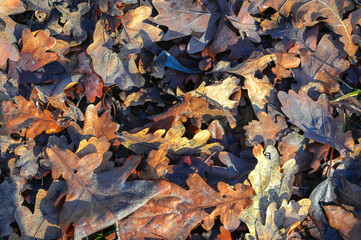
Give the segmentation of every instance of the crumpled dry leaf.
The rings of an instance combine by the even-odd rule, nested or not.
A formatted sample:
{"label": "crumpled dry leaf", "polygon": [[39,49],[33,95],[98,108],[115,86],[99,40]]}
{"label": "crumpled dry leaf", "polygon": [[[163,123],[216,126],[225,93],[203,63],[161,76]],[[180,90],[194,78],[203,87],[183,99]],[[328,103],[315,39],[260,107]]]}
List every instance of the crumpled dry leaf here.
{"label": "crumpled dry leaf", "polygon": [[[185,239],[191,230],[203,220],[202,226],[209,230],[213,226],[215,218],[219,216],[226,229],[230,228],[233,230],[238,227],[240,222],[235,215],[239,214],[251,204],[250,198],[254,193],[251,187],[240,184],[235,185],[233,189],[227,184],[220,182],[218,186],[219,193],[209,187],[205,181],[198,174],[191,174],[187,180],[187,184],[190,189],[186,191],[177,185],[172,183],[169,191],[151,200],[141,208],[131,215],[120,222],[120,235],[126,239],[133,239],[131,238],[141,239],[149,237],[153,238],[176,239]],[[204,210],[214,207],[216,208],[209,214]]]}
{"label": "crumpled dry leaf", "polygon": [[190,0],[180,2],[176,0],[154,0],[152,3],[159,13],[154,19],[155,23],[169,27],[169,29],[162,39],[166,41],[185,36],[192,35],[191,39],[188,46],[188,52],[191,54],[202,50],[212,39],[216,30],[216,21],[221,17],[211,13],[208,9],[204,9],[202,6],[204,2],[212,9],[214,7],[211,2],[205,1],[202,1],[202,4],[198,4],[197,2]]}
{"label": "crumpled dry leaf", "polygon": [[97,174],[93,172],[102,162],[102,155],[99,153],[92,153],[80,158],[75,154],[68,150],[62,150],[55,147],[48,147],[46,151],[52,170],[52,177],[55,179],[61,176],[67,181],[67,187],[57,199],[57,205],[64,196],[65,201],[62,207],[60,215],[60,226],[64,237],[70,225],[74,224],[74,239],[80,239],[109,226],[135,211],[147,202],[148,200],[165,191],[169,188],[169,183],[163,181],[159,182],[145,181],[126,181],[131,172],[136,168],[140,161],[138,157],[128,159],[121,168],[117,168]]}
{"label": "crumpled dry leaf", "polygon": [[111,50],[114,43],[105,29],[104,23],[100,21],[97,22],[93,37],[94,41],[87,49],[87,52],[91,57],[93,61],[93,66],[95,71],[98,75],[102,77],[105,86],[110,86],[114,84],[118,85],[120,89],[124,90],[128,90],[134,86],[137,87],[142,87],[145,82],[142,76],[139,74],[137,66],[135,62],[135,58],[131,52],[131,50],[127,49],[127,46],[122,46],[122,50],[117,54]]}
{"label": "crumpled dry leaf", "polygon": [[83,51],[77,55],[78,63],[77,67],[74,71],[82,73],[85,73],[85,77],[84,75],[80,80],[80,84],[84,89],[84,93],[86,96],[89,102],[93,103],[96,99],[96,97],[100,98],[103,94],[103,82],[101,78],[94,70],[90,56],[85,52],[87,51]]}
{"label": "crumpled dry leaf", "polygon": [[242,38],[243,38],[243,34],[247,34],[245,35],[252,41],[257,43],[261,41],[260,37],[257,33],[258,27],[256,24],[256,20],[252,17],[248,10],[250,5],[249,1],[244,1],[240,10],[239,11],[237,16],[228,16],[228,18],[233,25],[239,30],[241,37]]}
{"label": "crumpled dry leaf", "polygon": [[256,223],[257,240],[281,240],[286,239],[289,232],[293,226],[293,225],[301,222],[307,217],[310,204],[310,199],[303,199],[298,202],[291,200],[287,205],[287,200],[283,199],[281,207],[277,208],[277,202],[272,202],[268,207],[266,212],[266,216],[265,225],[258,221]]}
{"label": "crumpled dry leaf", "polygon": [[17,42],[17,38],[20,37],[21,33],[23,27],[12,20],[8,15],[23,13],[26,9],[24,3],[20,0],[0,0],[0,19],[5,23],[5,28],[0,33],[0,53],[1,51],[0,60],[0,66],[4,66],[8,59],[15,61],[19,60],[19,53],[17,47],[13,43]]}
{"label": "crumpled dry leaf", "polygon": [[272,0],[253,0],[250,5],[249,10],[250,14],[261,13],[263,12],[270,7],[286,17],[290,16],[291,10],[291,9],[295,3],[299,2],[303,2],[302,1],[290,0],[280,0],[276,1]]}
{"label": "crumpled dry leaf", "polygon": [[355,54],[358,48],[358,47],[353,41],[352,31],[357,22],[361,19],[361,10],[353,11],[347,19],[343,20],[343,15],[345,11],[344,6],[344,1],[324,0],[319,0],[315,1],[306,1],[302,4],[299,4],[293,13],[293,23],[296,27],[307,26],[312,26],[321,21],[326,22],[329,28],[337,34],[341,36],[340,40],[344,45],[344,50],[347,52],[351,59],[355,59]]}
{"label": "crumpled dry leaf", "polygon": [[77,11],[71,11],[68,7],[68,3],[65,2],[60,5],[55,5],[56,9],[62,14],[60,21],[63,25],[64,24],[63,28],[63,32],[65,35],[72,36],[74,40],[78,43],[80,43],[86,39],[87,38],[86,25],[89,24],[89,20],[82,15],[86,14],[90,10],[90,6],[89,3],[85,2],[80,3],[76,6],[78,7]]}
{"label": "crumpled dry leaf", "polygon": [[22,35],[23,47],[20,53],[20,59],[16,63],[16,67],[25,71],[35,71],[40,68],[49,63],[57,60],[58,56],[55,52],[48,52],[46,51],[56,46],[56,39],[50,36],[49,30],[39,30],[34,37],[33,33],[27,28],[23,30]]}
{"label": "crumpled dry leaf", "polygon": [[239,79],[233,76],[234,77],[229,77],[217,83],[207,86],[206,86],[205,82],[202,82],[200,86],[196,89],[187,93],[188,94],[193,97],[194,96],[199,96],[198,92],[199,93],[203,94],[220,104],[225,108],[231,109],[235,108],[238,104],[238,102],[233,100],[230,100],[231,95],[241,88],[240,87],[239,85],[238,87]]}
{"label": "crumpled dry leaf", "polygon": [[171,128],[167,131],[163,129],[155,131],[156,132],[148,134],[149,128],[144,129],[136,133],[121,132],[120,138],[122,139],[122,145],[136,153],[140,155],[148,154],[151,150],[156,149],[160,149],[165,145],[169,152],[180,155],[190,155],[203,152],[210,154],[212,152],[220,152],[223,148],[219,143],[215,143],[207,144],[207,142],[211,136],[209,130],[201,130],[195,134],[193,138],[189,139],[186,137],[182,137],[185,132],[185,127],[181,124],[177,124]]}
{"label": "crumpled dry leaf", "polygon": [[37,162],[38,156],[36,156],[34,152],[34,148],[29,146],[36,144],[34,143],[30,143],[30,141],[27,141],[27,147],[24,145],[20,145],[15,148],[15,153],[18,157],[14,164],[16,166],[14,167],[19,167],[21,168],[20,173],[21,176],[25,178],[30,180],[31,179],[35,176],[38,171],[38,164]]}
{"label": "crumpled dry leaf", "polygon": [[27,206],[21,206],[17,208],[14,215],[17,223],[21,231],[22,239],[28,240],[35,239],[52,239],[61,237],[61,230],[59,224],[60,209],[54,206],[54,203],[58,196],[61,192],[64,186],[64,182],[58,180],[54,180],[51,184],[48,190],[40,189],[36,196],[36,200],[33,213]]}
{"label": "crumpled dry leaf", "polygon": [[21,129],[28,128],[26,131],[26,136],[31,139],[32,139],[42,132],[44,131],[49,134],[50,133],[56,133],[61,131],[69,125],[69,122],[64,122],[56,121],[50,111],[45,109],[46,110],[42,111],[36,107],[35,102],[32,100],[28,101],[21,96],[17,96],[13,99],[15,100],[15,105],[12,101],[2,102],[1,105],[3,113],[5,113],[3,117],[4,119],[5,128],[8,133],[15,133],[21,130]]}
{"label": "crumpled dry leaf", "polygon": [[8,162],[8,166],[10,170],[10,177],[5,177],[3,182],[0,185],[0,236],[6,236],[10,235],[13,231],[12,227],[10,226],[15,220],[14,213],[17,208],[21,205],[24,199],[20,193],[21,191],[26,189],[25,185],[27,180],[19,175],[19,170],[14,165],[15,159],[10,159]]}
{"label": "crumpled dry leaf", "polygon": [[340,235],[343,239],[350,240],[359,238],[361,235],[361,219],[355,216],[352,212],[348,211],[347,211],[343,208],[336,205],[322,205],[323,208],[328,219],[330,226],[337,230]]}
{"label": "crumpled dry leaf", "polygon": [[[315,51],[305,53],[301,54],[301,62],[302,70],[296,69],[292,70],[294,75],[295,80],[299,83],[297,85],[293,85],[294,90],[300,89],[308,93],[308,89],[316,88],[320,92],[337,92],[339,89],[339,85],[336,80],[329,76],[337,76],[341,73],[345,71],[349,68],[350,64],[346,59],[345,61],[346,54],[342,51],[340,51],[340,46],[333,42],[331,35],[324,35],[321,39],[317,46]],[[298,71],[302,71],[301,73]]]}
{"label": "crumpled dry leaf", "polygon": [[161,29],[154,26],[148,23],[143,22],[150,17],[152,13],[152,9],[147,6],[141,6],[135,9],[127,11],[121,18],[122,22],[123,29],[120,35],[120,42],[125,45],[130,43],[135,45],[139,45],[141,47],[146,47],[150,46],[153,42],[157,42],[163,37],[164,33]]}
{"label": "crumpled dry leaf", "polygon": [[[290,198],[293,190],[291,190],[295,175],[298,170],[295,160],[291,159],[284,164],[282,168],[280,167],[279,160],[279,155],[276,149],[273,145],[269,145],[264,154],[262,145],[258,145],[253,148],[253,152],[258,161],[258,163],[253,171],[249,173],[248,178],[249,178],[249,183],[256,192],[256,196],[253,197],[251,206],[242,212],[238,217],[247,224],[250,233],[247,236],[248,239],[256,239],[256,222],[258,221],[264,225],[266,218],[266,212],[269,205],[274,201],[278,208],[284,200],[288,201]],[[246,185],[248,181],[244,181]]]}
{"label": "crumpled dry leaf", "polygon": [[342,116],[335,118],[332,117],[331,112],[331,108],[327,100],[323,97],[321,97],[315,102],[303,92],[297,93],[291,90],[288,94],[284,92],[279,92],[278,97],[282,105],[282,110],[289,119],[290,122],[300,128],[305,132],[305,137],[331,146],[338,150],[343,155],[345,155],[347,151],[352,151],[354,147],[354,142],[351,135],[351,132],[344,133],[343,128],[338,127],[343,125],[343,121]]}
{"label": "crumpled dry leaf", "polygon": [[72,122],[71,125],[75,127],[80,134],[85,135],[89,135],[94,136],[99,138],[103,136],[104,136],[110,141],[118,137],[115,133],[116,133],[120,125],[112,121],[109,111],[103,113],[100,117],[98,116],[97,107],[91,104],[87,107],[85,114],[85,116],[84,125],[82,129],[76,123]]}
{"label": "crumpled dry leaf", "polygon": [[267,113],[263,112],[258,112],[257,117],[259,121],[254,120],[244,127],[251,142],[253,143],[257,143],[259,144],[263,142],[267,145],[273,145],[275,144],[278,137],[277,135],[283,130],[287,128],[287,124],[285,120],[282,116],[277,116],[277,122],[275,123]]}

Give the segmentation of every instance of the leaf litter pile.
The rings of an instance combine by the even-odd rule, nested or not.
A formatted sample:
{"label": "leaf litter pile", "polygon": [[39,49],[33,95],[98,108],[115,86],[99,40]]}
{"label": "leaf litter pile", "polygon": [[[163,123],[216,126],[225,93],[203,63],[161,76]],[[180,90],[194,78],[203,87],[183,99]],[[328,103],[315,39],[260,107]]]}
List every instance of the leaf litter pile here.
{"label": "leaf litter pile", "polygon": [[0,239],[302,239],[361,239],[361,103],[358,98],[360,85],[361,8],[358,1],[344,0],[182,0],[115,0],[77,1],[0,0],[0,82],[1,118]]}

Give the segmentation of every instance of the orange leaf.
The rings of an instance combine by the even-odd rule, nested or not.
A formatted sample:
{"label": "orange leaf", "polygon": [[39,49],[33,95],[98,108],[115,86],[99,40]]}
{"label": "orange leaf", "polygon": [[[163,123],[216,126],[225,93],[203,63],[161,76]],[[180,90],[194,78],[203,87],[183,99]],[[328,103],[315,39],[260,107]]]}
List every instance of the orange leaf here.
{"label": "orange leaf", "polygon": [[32,139],[44,131],[48,134],[52,133],[56,133],[61,131],[70,124],[67,122],[59,122],[55,120],[51,112],[45,109],[44,112],[37,108],[34,101],[27,101],[23,96],[17,96],[13,99],[15,100],[15,105],[12,101],[2,102],[1,104],[2,110],[4,114],[4,122],[7,133],[16,133],[22,129],[27,128],[26,135],[28,138]]}

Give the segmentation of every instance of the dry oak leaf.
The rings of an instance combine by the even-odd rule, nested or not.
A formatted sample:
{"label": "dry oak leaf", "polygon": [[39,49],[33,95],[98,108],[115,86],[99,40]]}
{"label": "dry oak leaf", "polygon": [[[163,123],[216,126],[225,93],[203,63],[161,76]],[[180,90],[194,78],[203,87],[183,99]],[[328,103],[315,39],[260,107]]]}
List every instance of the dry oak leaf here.
{"label": "dry oak leaf", "polygon": [[[192,35],[187,51],[192,54],[202,50],[213,38],[216,30],[216,22],[220,17],[210,12],[207,8],[214,8],[213,3],[204,0],[200,5],[196,1],[188,0],[184,1],[170,0],[153,0],[152,3],[159,13],[154,19],[154,22],[158,24],[167,26],[169,28],[162,40],[168,41],[173,39]],[[206,1],[206,4],[202,3]]]}
{"label": "dry oak leaf", "polygon": [[248,96],[251,102],[253,110],[257,115],[259,112],[263,112],[267,110],[266,109],[268,103],[274,101],[272,100],[276,98],[276,91],[275,89],[266,75],[261,79],[257,78],[252,75],[248,75],[244,84],[244,88],[248,90]]}
{"label": "dry oak leaf", "polygon": [[[230,228],[233,230],[238,227],[240,222],[236,215],[238,215],[252,203],[251,197],[254,193],[253,189],[247,185],[238,184],[232,187],[222,182],[218,183],[218,192],[214,190],[197,174],[191,174],[187,180],[188,191],[171,182],[171,189],[167,192],[152,199],[146,204],[131,215],[119,222],[120,226],[120,235],[126,239],[142,239],[146,238],[165,239],[184,239],[188,236],[189,232],[203,220],[203,227],[208,230],[212,228],[216,217],[219,216],[226,229]],[[214,208],[212,212],[207,214],[206,209]]]}
{"label": "dry oak leaf", "polygon": [[87,53],[91,56],[93,62],[93,66],[95,71],[103,80],[105,86],[110,86],[116,83],[120,89],[124,90],[128,90],[133,87],[141,87],[144,85],[145,81],[139,73],[138,68],[135,62],[135,58],[134,56],[127,47],[127,45],[122,45],[119,53],[117,54],[112,51],[113,45],[115,44],[109,34],[106,30],[103,22],[99,20],[96,25],[93,37],[94,41],[87,49]]}
{"label": "dry oak leaf", "polygon": [[21,168],[20,171],[20,175],[25,178],[30,180],[37,174],[38,170],[38,165],[37,161],[39,157],[34,154],[34,147],[35,141],[28,140],[26,145],[22,144],[16,147],[14,152],[17,157],[16,161],[14,163],[15,167]]}
{"label": "dry oak leaf", "polygon": [[288,94],[284,92],[279,92],[278,97],[282,105],[282,112],[288,117],[290,122],[305,132],[304,136],[315,141],[332,146],[341,153],[344,157],[348,151],[352,151],[354,147],[354,143],[351,132],[349,131],[345,133],[342,128],[343,120],[342,115],[334,119],[331,113],[331,108],[326,97],[323,95],[315,102],[302,91],[298,94],[292,90]]}
{"label": "dry oak leaf", "polygon": [[57,239],[61,237],[61,230],[59,224],[60,208],[54,206],[54,202],[56,201],[64,186],[64,181],[54,180],[51,184],[47,192],[40,188],[36,196],[35,204],[33,213],[27,206],[21,206],[17,208],[14,215],[18,225],[21,231],[22,239],[26,240],[37,239]]}
{"label": "dry oak leaf", "polygon": [[298,224],[306,218],[308,214],[308,210],[310,206],[310,199],[303,199],[298,202],[291,200],[287,205],[287,200],[283,199],[281,207],[277,208],[277,203],[273,202],[267,207],[265,225],[258,220],[256,224],[257,240],[281,240],[286,239],[289,232],[295,224]]}
{"label": "dry oak leaf", "polygon": [[209,154],[213,152],[218,152],[222,151],[223,147],[218,143],[214,143],[206,144],[211,136],[210,132],[207,130],[201,130],[195,134],[193,138],[189,139],[186,137],[182,137],[185,132],[185,127],[181,124],[177,124],[171,128],[167,132],[163,129],[148,134],[149,128],[144,129],[136,133],[130,133],[123,131],[119,137],[123,140],[122,145],[136,153],[140,155],[149,154],[150,151],[154,149],[160,149],[164,146],[168,151],[168,152],[180,155],[190,155],[198,153],[204,152]]}
{"label": "dry oak leaf", "polygon": [[87,98],[89,102],[93,103],[96,99],[96,97],[100,98],[103,94],[103,86],[104,84],[101,78],[94,70],[90,56],[85,52],[87,51],[83,51],[77,55],[78,63],[77,68],[73,71],[81,73],[85,73],[85,75],[78,81],[80,82],[79,87],[85,88],[84,89],[84,93]]}
{"label": "dry oak leaf", "polygon": [[285,53],[276,53],[277,58],[276,66],[272,68],[272,71],[276,76],[274,81],[280,80],[284,78],[287,78],[292,77],[292,72],[288,69],[292,68],[296,68],[300,65],[301,61],[301,59],[293,54]]}
{"label": "dry oak leaf", "polygon": [[287,128],[287,124],[285,120],[282,116],[277,116],[277,122],[275,123],[267,113],[263,112],[258,112],[257,117],[259,121],[254,120],[251,122],[246,126],[243,128],[248,132],[246,133],[251,142],[259,144],[263,142],[267,145],[273,145],[275,144],[278,137],[277,135],[283,130]]}
{"label": "dry oak leaf", "polygon": [[344,49],[350,57],[350,58],[355,60],[355,54],[358,48],[358,47],[353,41],[352,31],[357,22],[361,19],[361,10],[359,9],[351,13],[347,19],[343,20],[343,14],[345,13],[344,4],[345,1],[325,0],[308,0],[294,9],[292,23],[298,28],[304,25],[307,26],[312,26],[316,24],[320,21],[327,23],[330,29],[340,36],[340,40],[344,45]]}
{"label": "dry oak leaf", "polygon": [[8,133],[15,133],[25,128],[29,128],[26,131],[26,136],[31,139],[35,138],[36,136],[44,131],[48,134],[52,133],[56,133],[61,131],[70,124],[67,122],[60,122],[55,120],[52,113],[48,110],[41,111],[41,110],[37,108],[35,103],[33,100],[27,101],[24,97],[20,96],[16,96],[14,99],[15,103],[11,101],[2,102],[1,105],[4,121],[4,127]]}
{"label": "dry oak leaf", "polygon": [[23,13],[26,9],[24,3],[20,0],[0,0],[0,19],[5,23],[5,28],[0,31],[0,53],[1,51],[0,60],[0,66],[2,66],[6,63],[8,59],[15,61],[19,60],[19,53],[17,48],[15,44],[13,44],[17,42],[17,38],[21,33],[21,29],[19,33],[20,24],[13,21],[8,15]]}
{"label": "dry oak leaf", "polygon": [[328,219],[328,221],[331,227],[338,231],[338,232],[342,238],[342,239],[349,240],[358,239],[361,235],[361,219],[357,217],[351,212],[347,211],[343,208],[336,205],[322,205]]}
{"label": "dry oak leaf", "polygon": [[89,135],[94,136],[98,138],[105,136],[108,140],[109,141],[119,137],[115,134],[118,130],[119,126],[117,123],[113,122],[109,111],[104,112],[99,118],[98,114],[97,107],[92,104],[89,104],[85,112],[85,116],[84,125],[82,129],[77,124],[72,122],[71,125],[75,127],[81,135]]}
{"label": "dry oak leaf", "polygon": [[62,14],[62,18],[61,16],[60,21],[64,25],[62,30],[65,35],[69,36],[71,35],[77,43],[81,43],[83,41],[87,38],[86,25],[86,24],[89,20],[87,18],[83,17],[82,16],[87,13],[90,9],[90,5],[86,2],[82,2],[77,5],[77,11],[71,11],[68,7],[68,3],[64,3],[56,5],[55,6],[58,11]]}
{"label": "dry oak leaf", "polygon": [[283,200],[289,201],[292,193],[292,186],[296,172],[299,170],[294,159],[288,160],[281,169],[279,162],[279,155],[276,149],[273,145],[268,145],[264,154],[263,151],[263,147],[259,145],[253,148],[253,155],[257,158],[258,162],[254,170],[249,173],[248,178],[245,182],[245,184],[250,184],[257,194],[252,199],[252,203],[250,207],[242,212],[242,214],[238,216],[241,220],[247,224],[250,233],[246,235],[248,239],[256,239],[256,222],[258,221],[263,224],[266,219],[266,211],[269,205],[273,202],[275,202],[277,206],[280,206]]}
{"label": "dry oak leaf", "polygon": [[48,52],[46,51],[56,46],[56,39],[50,36],[50,30],[39,30],[34,37],[33,33],[27,28],[23,30],[22,35],[23,47],[20,53],[20,59],[16,62],[16,66],[21,69],[25,71],[35,71],[40,68],[49,63],[57,60],[58,56],[55,52]]}
{"label": "dry oak leaf", "polygon": [[8,162],[8,166],[10,170],[10,177],[4,177],[4,181],[0,185],[0,236],[2,237],[10,235],[14,231],[10,225],[15,221],[14,213],[17,208],[22,204],[24,200],[20,192],[30,188],[26,187],[27,183],[27,180],[19,175],[19,169],[14,166],[15,159],[10,159]]}
{"label": "dry oak leaf", "polygon": [[242,39],[244,34],[252,41],[257,43],[261,41],[261,37],[257,34],[258,28],[256,24],[256,20],[251,16],[248,10],[250,5],[249,1],[244,1],[240,10],[237,16],[227,16],[227,17],[233,25],[235,27],[239,30]]}
{"label": "dry oak leaf", "polygon": [[164,34],[164,33],[161,29],[154,26],[148,23],[143,22],[150,17],[152,13],[152,9],[147,6],[141,6],[135,9],[127,11],[122,17],[122,24],[123,28],[120,35],[121,43],[125,45],[129,43],[137,45],[146,47],[150,45],[154,42],[160,41]]}
{"label": "dry oak leaf", "polygon": [[199,96],[198,92],[199,93],[206,95],[207,97],[220,104],[225,108],[231,109],[235,108],[238,104],[238,102],[233,100],[229,99],[233,93],[240,89],[240,86],[238,86],[239,80],[240,82],[239,78],[233,77],[229,77],[227,78],[214,84],[207,86],[206,86],[205,82],[202,82],[198,88],[186,94],[193,96]]}
{"label": "dry oak leaf", "polygon": [[268,55],[256,56],[248,59],[235,67],[231,67],[230,62],[220,61],[214,68],[213,72],[226,72],[233,73],[244,76],[246,79],[245,83],[244,88],[248,90],[248,94],[251,101],[254,109],[257,114],[260,111],[265,111],[266,105],[272,98],[273,92],[275,92],[274,88],[265,75],[263,79],[259,79],[254,76],[255,72],[264,70],[270,62],[277,61],[277,56],[274,54],[270,54]]}
{"label": "dry oak leaf", "polygon": [[[350,65],[349,61],[345,60],[346,56],[342,50],[340,51],[341,47],[337,45],[333,41],[331,36],[326,34],[321,39],[317,46],[315,51],[301,54],[301,62],[302,72],[308,76],[306,77],[297,75],[297,71],[298,70],[294,71],[295,77],[294,77],[298,83],[298,85],[303,91],[307,92],[308,89],[316,86],[317,90],[321,92],[335,92],[339,91],[339,85],[335,79],[330,78],[330,75],[337,76],[348,69]],[[322,87],[318,86],[320,81],[322,83]]]}
{"label": "dry oak leaf", "polygon": [[143,180],[144,179],[160,179],[167,174],[168,170],[168,164],[170,160],[167,157],[167,148],[163,146],[163,147],[157,150],[151,150],[146,160],[147,164],[145,168],[144,167],[144,171],[139,173]]}
{"label": "dry oak leaf", "polygon": [[162,181],[125,181],[128,177],[135,169],[140,162],[140,158],[136,156],[127,160],[121,168],[113,168],[112,170],[94,174],[94,170],[101,164],[103,156],[98,153],[89,154],[81,158],[69,150],[61,150],[55,146],[46,148],[46,152],[51,166],[53,179],[57,179],[61,176],[67,181],[67,188],[63,189],[62,193],[58,198],[56,202],[58,205],[65,196],[65,200],[62,206],[60,216],[60,226],[64,237],[71,223],[74,227],[74,239],[80,239],[109,226],[120,220],[135,211],[146,203],[148,200],[169,189],[169,183]]}
{"label": "dry oak leaf", "polygon": [[287,17],[290,15],[292,7],[296,3],[301,1],[293,0],[281,0],[277,1],[271,0],[252,0],[250,6],[248,10],[251,14],[261,13],[271,7],[272,8],[284,16]]}

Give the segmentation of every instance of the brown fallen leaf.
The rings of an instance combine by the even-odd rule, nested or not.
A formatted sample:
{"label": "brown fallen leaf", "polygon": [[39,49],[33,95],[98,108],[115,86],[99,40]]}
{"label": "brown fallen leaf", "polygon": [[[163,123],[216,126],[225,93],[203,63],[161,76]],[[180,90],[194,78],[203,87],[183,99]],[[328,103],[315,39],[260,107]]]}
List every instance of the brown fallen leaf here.
{"label": "brown fallen leaf", "polygon": [[121,132],[120,138],[122,139],[122,145],[136,153],[140,155],[149,154],[150,151],[156,149],[160,149],[165,145],[169,152],[179,155],[190,155],[203,152],[210,154],[212,152],[219,152],[224,148],[218,143],[213,143],[207,144],[207,142],[211,136],[209,130],[201,130],[195,134],[193,138],[189,139],[183,136],[185,132],[185,127],[181,124],[177,124],[171,128],[167,131],[163,129],[155,131],[154,133],[148,133],[149,128],[144,129],[136,133]]}
{"label": "brown fallen leaf", "polygon": [[154,42],[160,41],[164,34],[164,33],[161,29],[157,27],[145,22],[145,20],[149,18],[152,13],[152,9],[147,6],[141,6],[135,9],[127,11],[127,13],[122,16],[122,24],[123,28],[121,33],[119,37],[120,38],[119,43],[126,44],[130,43],[136,45],[148,47]]}
{"label": "brown fallen leaf", "polygon": [[84,88],[84,93],[86,96],[89,102],[93,103],[96,99],[96,97],[100,98],[103,94],[103,86],[104,84],[101,78],[94,70],[90,56],[85,52],[87,51],[83,51],[77,55],[78,63],[77,68],[73,71],[81,73],[85,73],[87,75],[83,76],[79,81],[80,83],[79,85]]}
{"label": "brown fallen leaf", "polygon": [[345,71],[349,68],[350,64],[346,59],[346,54],[342,51],[340,51],[340,46],[333,42],[331,35],[324,35],[319,42],[314,52],[301,53],[301,61],[302,73],[308,77],[305,77],[295,69],[296,71],[292,70],[295,76],[295,78],[298,83],[296,87],[294,84],[294,90],[300,89],[304,91],[304,92],[308,92],[308,89],[316,88],[320,92],[324,92],[331,93],[339,91],[339,85],[335,79],[329,76],[339,76],[339,74]]}
{"label": "brown fallen leaf", "polygon": [[159,182],[145,181],[125,181],[128,177],[138,165],[140,161],[139,157],[129,158],[121,168],[117,168],[97,174],[93,172],[102,162],[102,155],[99,153],[92,153],[80,158],[75,154],[69,150],[62,150],[54,146],[45,149],[51,166],[53,179],[58,179],[61,175],[66,181],[67,187],[57,199],[56,204],[60,204],[62,198],[65,198],[60,215],[60,226],[64,237],[71,224],[74,224],[74,239],[80,239],[111,225],[135,211],[147,202],[148,200],[165,191],[169,188],[169,183],[163,181]]}
{"label": "brown fallen leaf", "polygon": [[271,7],[272,8],[284,16],[287,17],[290,15],[293,5],[299,1],[293,0],[281,0],[277,1],[271,0],[256,0],[251,2],[249,9],[249,12],[252,14],[265,12],[264,11]]}
{"label": "brown fallen leaf", "polygon": [[338,150],[344,156],[348,151],[352,151],[354,147],[354,142],[351,135],[351,132],[344,132],[342,126],[343,122],[342,115],[337,118],[333,118],[330,105],[325,97],[321,97],[315,102],[303,92],[297,93],[292,90],[287,94],[284,92],[279,92],[278,97],[282,105],[282,110],[289,119],[290,122],[300,128],[305,132],[305,137],[331,146]]}
{"label": "brown fallen leaf", "polygon": [[263,112],[258,112],[257,117],[259,121],[254,120],[244,127],[251,142],[255,144],[259,144],[263,142],[264,142],[266,146],[269,145],[273,145],[275,144],[278,137],[277,135],[283,130],[287,128],[287,124],[284,118],[280,116],[277,116],[277,122],[275,123],[267,113]]}
{"label": "brown fallen leaf", "polygon": [[135,62],[135,57],[131,50],[126,47],[128,46],[122,46],[122,50],[118,54],[112,51],[113,45],[116,45],[106,30],[104,23],[101,21],[97,22],[93,37],[93,43],[88,46],[87,53],[91,56],[93,63],[93,67],[96,73],[103,79],[104,85],[107,87],[116,84],[123,90],[128,90],[133,87],[142,87],[145,82],[143,78],[139,73],[137,66]]}
{"label": "brown fallen leaf", "polygon": [[257,240],[281,240],[286,239],[288,234],[290,230],[292,230],[293,225],[299,223],[305,219],[308,214],[308,210],[310,206],[310,199],[303,199],[298,202],[291,200],[287,205],[287,200],[283,199],[281,207],[277,208],[277,203],[273,202],[268,206],[266,214],[265,224],[264,224],[257,220],[256,224]]}
{"label": "brown fallen leaf", "polygon": [[249,181],[245,181],[245,184],[250,184],[255,191],[256,195],[257,196],[253,197],[251,206],[242,212],[238,217],[247,224],[250,233],[247,235],[247,239],[256,239],[256,223],[259,222],[264,224],[267,216],[266,212],[269,205],[273,202],[275,202],[276,206],[280,206],[284,199],[286,202],[290,199],[292,192],[292,186],[296,172],[299,170],[294,159],[288,160],[281,169],[279,162],[279,155],[276,149],[273,145],[268,145],[267,149],[263,153],[263,147],[259,145],[253,148],[253,154],[258,159],[258,163],[253,171],[249,173],[248,177]]}
{"label": "brown fallen leaf", "polygon": [[361,236],[361,219],[355,216],[352,212],[348,211],[341,207],[336,205],[327,205],[323,204],[322,206],[328,219],[330,226],[337,230],[341,237],[348,240],[357,239]]}
{"label": "brown fallen leaf", "polygon": [[298,28],[303,25],[310,26],[316,25],[315,24],[320,21],[325,22],[329,28],[337,34],[341,36],[340,40],[344,45],[344,49],[352,60],[354,63],[355,59],[355,54],[358,48],[358,47],[353,41],[352,31],[357,22],[361,19],[361,10],[353,11],[347,19],[343,19],[343,15],[345,11],[343,1],[323,0],[316,0],[312,1],[306,1],[302,4],[299,4],[296,9],[294,9],[292,22]]}
{"label": "brown fallen leaf", "polygon": [[[128,217],[120,221],[120,234],[126,239],[160,238],[165,239],[185,239],[191,230],[203,220],[202,226],[206,229],[210,229],[214,223],[214,219],[219,216],[226,229],[233,230],[237,228],[240,222],[236,216],[249,206],[252,200],[250,198],[254,193],[251,187],[240,184],[238,184],[233,187],[221,182],[218,185],[218,192],[209,187],[205,181],[198,174],[191,174],[187,180],[187,184],[190,189],[188,190],[183,189],[177,185],[172,183],[169,191],[151,200],[145,205]],[[204,210],[215,207],[209,214]]]}
{"label": "brown fallen leaf", "polygon": [[99,138],[100,137],[105,136],[108,140],[109,141],[114,139],[118,137],[115,133],[116,133],[119,127],[120,126],[116,123],[112,121],[109,111],[103,113],[99,118],[96,106],[95,106],[91,104],[87,107],[85,114],[84,126],[81,128],[77,124],[72,122],[71,125],[75,127],[78,131],[80,133],[83,135],[91,135]]}
{"label": "brown fallen leaf", "polygon": [[15,103],[11,101],[2,102],[1,105],[4,116],[3,115],[4,120],[5,128],[8,133],[15,133],[25,128],[29,128],[26,131],[26,136],[31,139],[32,139],[42,132],[44,131],[49,134],[50,133],[56,133],[61,131],[69,125],[69,122],[64,122],[56,121],[50,111],[45,109],[46,110],[42,111],[36,107],[35,102],[32,100],[28,101],[21,96],[14,97]]}
{"label": "brown fallen leaf", "polygon": [[55,52],[47,52],[47,50],[56,47],[56,39],[50,36],[49,30],[41,30],[34,36],[32,32],[28,29],[24,29],[22,35],[23,47],[20,53],[20,59],[16,63],[17,68],[24,70],[35,71],[40,68],[49,63],[57,60],[58,56]]}
{"label": "brown fallen leaf", "polygon": [[24,3],[20,0],[0,0],[0,18],[3,22],[4,28],[0,32],[0,53],[1,51],[0,60],[0,66],[4,66],[8,59],[15,61],[19,60],[19,54],[17,46],[13,43],[17,43],[17,37],[20,37],[22,28],[20,24],[18,24],[11,19],[8,15],[18,14],[24,12],[26,9]]}
{"label": "brown fallen leaf", "polygon": [[14,215],[18,225],[21,231],[22,239],[28,240],[35,239],[46,239],[61,238],[61,230],[59,224],[60,209],[54,206],[54,202],[58,197],[62,190],[64,186],[64,181],[54,180],[47,191],[40,189],[37,194],[33,213],[29,208],[25,206],[21,206],[17,208]]}

